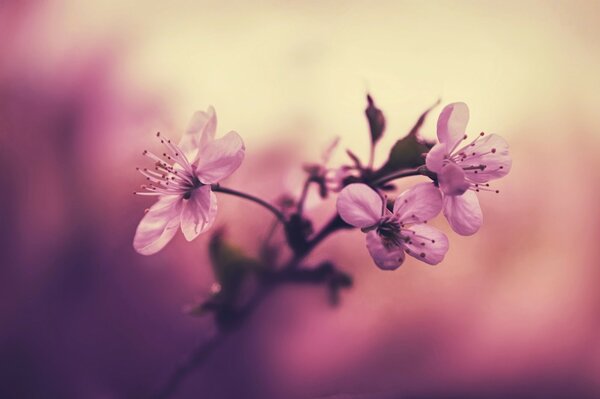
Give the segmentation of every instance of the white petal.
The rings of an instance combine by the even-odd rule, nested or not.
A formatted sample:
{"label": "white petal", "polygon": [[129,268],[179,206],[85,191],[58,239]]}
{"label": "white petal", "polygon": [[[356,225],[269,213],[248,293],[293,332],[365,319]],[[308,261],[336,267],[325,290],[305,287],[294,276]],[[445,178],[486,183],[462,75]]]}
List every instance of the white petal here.
{"label": "white petal", "polygon": [[216,217],[217,205],[216,196],[212,192],[209,186],[202,186],[192,192],[191,198],[183,201],[181,213],[181,229],[186,239],[190,241],[211,227]]}
{"label": "white petal", "polygon": [[438,119],[437,126],[437,131],[438,139],[441,143],[445,143],[450,151],[454,148],[457,143],[464,138],[465,133],[469,118],[469,110],[466,104],[461,102],[458,102],[447,105],[442,111]]}
{"label": "white petal", "polygon": [[220,139],[214,140],[206,144],[200,151],[196,165],[197,167],[197,175],[202,182],[206,184],[212,184],[224,179],[236,170],[243,161],[245,153],[245,149],[243,141],[237,132],[231,131]]}
{"label": "white petal", "polygon": [[337,210],[341,218],[347,223],[353,226],[361,228],[371,227],[379,221],[383,213],[383,203],[382,199],[375,191],[365,184],[355,183],[347,186],[339,193],[337,200]]}
{"label": "white petal", "polygon": [[439,189],[432,183],[420,183],[403,192],[397,197],[394,206],[394,212],[400,222],[405,221],[415,223],[429,220],[437,215],[442,210],[442,197]]}
{"label": "white petal", "polygon": [[443,259],[448,250],[449,246],[448,240],[444,233],[434,228],[424,224],[416,224],[405,230],[409,230],[414,233],[409,233],[409,241],[404,244],[407,248],[406,252],[417,259],[426,263],[433,265],[440,263]]}
{"label": "white petal", "polygon": [[478,231],[483,221],[483,216],[476,193],[470,190],[459,196],[445,196],[443,212],[452,228],[455,232],[461,235],[471,235]]}
{"label": "white petal", "polygon": [[182,200],[181,196],[173,195],[161,196],[158,201],[149,209],[138,225],[135,235],[133,245],[137,252],[144,255],[151,255],[161,250],[173,237],[177,231],[180,221],[180,212]]}
{"label": "white petal", "polygon": [[476,141],[474,146],[468,149],[469,153],[482,154],[467,158],[461,165],[463,167],[485,165],[484,170],[470,170],[466,171],[468,177],[473,181],[479,183],[483,183],[500,178],[509,173],[512,164],[512,160],[510,156],[508,143],[502,137],[495,134],[490,134]]}
{"label": "white petal", "polygon": [[447,147],[446,149],[446,144],[442,143],[438,143],[427,153],[426,160],[426,165],[429,170],[433,172],[438,173],[441,169],[443,165],[444,161],[448,154]]}
{"label": "white petal", "polygon": [[379,235],[375,231],[371,231],[366,235],[367,248],[376,265],[383,270],[395,270],[403,263],[405,256],[403,248],[399,246],[392,246],[388,248],[383,244]]}
{"label": "white petal", "polygon": [[216,114],[214,109],[211,105],[206,112],[200,111],[195,112],[186,131],[179,144],[179,146],[189,161],[193,163],[200,149],[213,140],[215,135],[217,122]]}
{"label": "white petal", "polygon": [[453,163],[447,163],[438,174],[438,182],[440,188],[445,195],[454,196],[462,195],[470,187],[470,183],[467,181],[465,171],[459,166]]}

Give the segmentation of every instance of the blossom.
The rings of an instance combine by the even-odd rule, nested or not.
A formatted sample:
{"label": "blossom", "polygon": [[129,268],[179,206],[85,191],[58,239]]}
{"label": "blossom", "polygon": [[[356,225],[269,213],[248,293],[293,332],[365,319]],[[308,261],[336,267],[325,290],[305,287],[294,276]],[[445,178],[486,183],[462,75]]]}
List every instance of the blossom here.
{"label": "blossom", "polygon": [[440,191],[431,183],[420,183],[405,191],[396,198],[392,212],[387,209],[381,196],[367,185],[360,183],[347,185],[340,193],[337,200],[337,209],[341,218],[350,225],[360,228],[367,233],[366,240],[368,251],[379,268],[386,270],[394,270],[402,264],[405,258],[405,253],[412,256],[421,261],[434,265],[442,261],[448,249],[448,241],[446,236],[438,230],[425,224],[430,219],[437,215],[440,211],[442,206],[442,197]]}
{"label": "blossom", "polygon": [[161,158],[148,150],[142,153],[154,161],[154,169],[137,169],[150,182],[142,187],[145,191],[134,193],[138,195],[158,196],[158,200],[146,213],[138,225],[133,242],[134,249],[142,255],[151,255],[161,250],[173,237],[180,227],[185,238],[190,241],[210,228],[215,220],[217,209],[216,195],[211,190],[211,185],[227,177],[239,167],[244,157],[245,145],[238,133],[232,131],[221,138],[215,139],[217,119],[214,108],[210,107],[206,112],[198,111],[193,116],[190,124],[178,146],[157,133],[157,137],[166,149]]}
{"label": "blossom", "polygon": [[489,181],[503,177],[510,171],[512,161],[509,154],[509,146],[503,138],[495,134],[486,135],[483,131],[475,139],[468,143],[461,143],[468,138],[465,132],[469,117],[469,109],[465,103],[454,103],[446,106],[440,114],[437,125],[437,134],[439,141],[428,153],[426,159],[427,168],[438,175],[438,181],[439,187],[443,194],[443,212],[454,231],[462,235],[472,235],[479,229],[483,221],[483,216],[476,193],[482,191],[498,191],[490,188]]}

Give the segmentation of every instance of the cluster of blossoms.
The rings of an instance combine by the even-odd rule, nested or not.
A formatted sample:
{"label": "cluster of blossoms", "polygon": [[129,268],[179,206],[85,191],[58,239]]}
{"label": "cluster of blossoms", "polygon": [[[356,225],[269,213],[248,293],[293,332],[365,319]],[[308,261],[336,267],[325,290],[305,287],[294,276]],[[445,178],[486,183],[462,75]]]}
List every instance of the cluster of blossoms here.
{"label": "cluster of blossoms", "polygon": [[[450,245],[444,233],[426,224],[442,211],[454,231],[462,235],[472,235],[482,226],[483,218],[476,192],[484,191],[498,192],[490,187],[489,181],[505,176],[510,171],[511,161],[506,141],[497,135],[480,133],[472,141],[467,141],[466,129],[469,118],[469,108],[463,103],[452,103],[443,109],[437,123],[438,144],[426,146],[429,150],[418,168],[407,170],[373,178],[379,172],[372,169],[372,157],[367,167],[363,166],[355,155],[349,152],[354,164],[332,169],[324,166],[338,141],[327,150],[322,165],[310,165],[304,169],[308,174],[306,186],[316,182],[323,198],[330,191],[338,192],[337,211],[344,222],[365,232],[368,250],[377,266],[386,270],[397,269],[403,262],[406,254],[429,264],[437,264],[442,261]],[[179,227],[189,242],[212,226],[217,213],[217,200],[213,191],[219,188],[218,183],[236,170],[243,160],[245,148],[241,137],[233,131],[219,139],[215,139],[216,123],[215,110],[211,107],[205,112],[197,112],[178,146],[157,133],[158,138],[166,149],[161,157],[149,151],[143,153],[155,163],[153,169],[139,169],[149,182],[138,195],[158,196],[158,200],[147,212],[137,228],[133,247],[141,254],[150,255],[160,250],[172,239]],[[410,175],[425,175],[432,181],[420,183],[400,194],[389,210],[385,193],[393,179]],[[371,129],[372,149],[383,133],[386,121],[369,96],[367,115]],[[300,211],[289,219],[270,207],[286,226],[289,237],[294,237],[292,219],[307,223]],[[224,191],[263,204],[267,203],[245,194],[230,190]],[[290,248],[303,247],[290,242]]]}
{"label": "cluster of blossoms", "polygon": [[502,177],[510,171],[511,162],[506,141],[498,135],[481,133],[469,143],[462,144],[468,137],[465,133],[469,117],[468,107],[463,103],[454,103],[445,107],[438,120],[437,127],[438,143],[427,153],[426,160],[427,169],[436,174],[432,183],[420,183],[398,196],[391,211],[386,208],[385,197],[365,184],[351,184],[344,188],[337,199],[337,210],[344,221],[367,232],[367,247],[376,264],[382,269],[395,269],[403,263],[406,253],[426,263],[436,264],[442,261],[448,249],[448,239],[441,231],[426,225],[427,221],[435,216],[442,210],[453,230],[462,235],[472,235],[481,227],[483,220],[482,213],[476,193],[482,191],[499,191],[490,189],[489,181]]}

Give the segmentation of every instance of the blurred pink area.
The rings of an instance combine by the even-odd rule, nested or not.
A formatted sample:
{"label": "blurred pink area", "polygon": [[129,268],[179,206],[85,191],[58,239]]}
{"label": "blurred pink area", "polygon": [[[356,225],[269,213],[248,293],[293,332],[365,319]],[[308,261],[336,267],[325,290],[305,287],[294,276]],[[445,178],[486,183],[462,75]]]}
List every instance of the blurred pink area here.
{"label": "blurred pink area", "polygon": [[[391,144],[405,133],[423,110],[441,97],[443,102],[464,101],[471,107],[470,134],[482,131],[504,135],[510,143],[514,169],[496,185],[501,194],[480,195],[485,221],[479,233],[469,238],[455,235],[441,216],[433,222],[450,236],[451,249],[442,265],[431,267],[411,260],[394,273],[381,272],[371,262],[360,231],[341,232],[317,250],[308,263],[329,258],[354,276],[354,289],[343,293],[341,307],[328,308],[323,287],[284,289],[264,304],[254,318],[182,386],[179,397],[330,397],[335,398],[600,397],[599,209],[600,93],[599,5],[594,2],[384,2],[370,5],[360,2],[273,2],[249,3],[82,2],[78,1],[0,2],[0,163],[2,167],[0,303],[0,397],[114,398],[148,396],[191,348],[215,331],[210,320],[184,315],[182,307],[207,294],[213,281],[205,248],[209,235],[187,244],[180,234],[158,256],[138,256],[130,246],[137,223],[152,201],[130,195],[143,180],[134,170],[145,162],[140,152],[153,147],[156,130],[178,138],[194,110],[216,106],[220,133],[235,129],[246,140],[246,161],[225,184],[274,201],[280,193],[292,191],[303,162],[319,161],[320,153],[336,135],[342,141],[330,164],[342,163],[346,147],[365,158],[368,154],[367,126],[363,115],[365,91],[370,91],[386,114],[389,128],[376,156],[381,164]],[[220,194],[217,224],[226,226],[229,237],[249,251],[255,251],[272,217],[252,204]],[[332,200],[308,208],[321,224],[335,208]],[[424,125],[424,136],[433,139],[436,114]]]}

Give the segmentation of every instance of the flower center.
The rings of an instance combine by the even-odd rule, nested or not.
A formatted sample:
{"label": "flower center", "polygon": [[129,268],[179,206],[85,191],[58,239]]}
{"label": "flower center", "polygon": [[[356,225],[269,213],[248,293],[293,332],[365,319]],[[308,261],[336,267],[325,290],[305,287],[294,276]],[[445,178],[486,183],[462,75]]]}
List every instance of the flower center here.
{"label": "flower center", "polygon": [[191,198],[192,192],[196,189],[201,187],[204,185],[198,178],[195,174],[192,177],[192,181],[188,186],[188,191],[186,191],[183,195],[183,199],[187,200]]}
{"label": "flower center", "polygon": [[377,234],[382,238],[382,242],[385,247],[389,248],[395,246],[399,246],[403,238],[400,233],[402,225],[394,218],[390,217],[386,217],[380,221],[376,228]]}
{"label": "flower center", "polygon": [[162,158],[146,150],[142,153],[154,162],[154,169],[144,168],[136,168],[150,183],[141,186],[144,191],[133,193],[139,195],[179,195],[186,199],[190,199],[194,190],[204,185],[196,175],[195,166],[191,164],[178,146],[174,144],[170,140],[161,137],[159,132],[156,136],[166,148],[168,150],[162,154]]}

